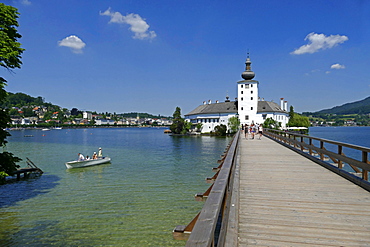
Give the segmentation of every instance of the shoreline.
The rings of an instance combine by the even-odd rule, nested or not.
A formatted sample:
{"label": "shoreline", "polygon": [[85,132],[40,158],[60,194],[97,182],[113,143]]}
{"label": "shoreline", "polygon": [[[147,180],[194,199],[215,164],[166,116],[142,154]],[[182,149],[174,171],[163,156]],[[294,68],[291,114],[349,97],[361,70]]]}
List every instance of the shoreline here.
{"label": "shoreline", "polygon": [[[87,128],[85,129],[96,128],[168,128],[171,126],[134,126],[120,125],[117,125],[113,126],[63,126],[59,128],[66,129],[82,129]],[[45,129],[54,130],[61,130],[54,127],[21,127],[19,128],[6,128],[7,131],[11,131],[28,130],[41,130]]]}

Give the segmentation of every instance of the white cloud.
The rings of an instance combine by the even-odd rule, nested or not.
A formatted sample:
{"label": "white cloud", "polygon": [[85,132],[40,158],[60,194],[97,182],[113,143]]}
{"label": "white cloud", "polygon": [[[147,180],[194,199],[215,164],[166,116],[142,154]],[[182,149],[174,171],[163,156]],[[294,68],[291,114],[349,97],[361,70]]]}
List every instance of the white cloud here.
{"label": "white cloud", "polygon": [[71,36],[67,37],[60,41],[58,41],[58,45],[61,46],[63,46],[71,48],[74,53],[82,53],[82,50],[86,45],[80,38],[74,35],[69,35]]}
{"label": "white cloud", "polygon": [[332,66],[329,68],[334,69],[345,69],[345,66],[343,65],[341,65],[337,63],[337,64],[330,65]]}
{"label": "white cloud", "polygon": [[31,2],[28,0],[21,0],[21,3],[24,5],[31,5]]}
{"label": "white cloud", "polygon": [[110,8],[103,12],[100,12],[100,15],[108,16],[112,17],[111,18],[109,22],[110,23],[126,24],[130,25],[130,29],[134,34],[133,38],[136,39],[142,39],[140,40],[147,39],[153,39],[157,36],[155,32],[153,31],[148,31],[149,27],[150,27],[145,20],[146,19],[141,18],[140,15],[131,13],[124,16],[121,13],[117,12],[112,12]]}
{"label": "white cloud", "polygon": [[319,34],[312,32],[306,36],[305,40],[307,40],[310,42],[306,45],[304,45],[292,52],[290,53],[293,54],[298,55],[308,53],[314,53],[319,51],[320,50],[328,49],[331,48],[348,40],[348,37],[343,35],[334,35],[326,36],[323,34]]}

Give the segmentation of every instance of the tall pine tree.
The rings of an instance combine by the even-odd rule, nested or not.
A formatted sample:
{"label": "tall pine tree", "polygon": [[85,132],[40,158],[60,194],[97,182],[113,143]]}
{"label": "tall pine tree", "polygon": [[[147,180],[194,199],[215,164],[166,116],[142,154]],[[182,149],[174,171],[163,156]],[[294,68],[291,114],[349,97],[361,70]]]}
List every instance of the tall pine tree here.
{"label": "tall pine tree", "polygon": [[175,134],[184,134],[185,125],[184,120],[181,116],[181,111],[180,107],[176,107],[176,109],[174,113],[173,114],[173,123],[170,127],[171,132]]}

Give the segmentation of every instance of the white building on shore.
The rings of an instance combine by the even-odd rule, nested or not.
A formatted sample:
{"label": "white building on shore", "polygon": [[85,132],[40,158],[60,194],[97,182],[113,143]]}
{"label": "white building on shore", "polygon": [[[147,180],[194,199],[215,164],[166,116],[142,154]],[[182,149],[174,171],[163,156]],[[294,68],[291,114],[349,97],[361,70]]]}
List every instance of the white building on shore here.
{"label": "white building on shore", "polygon": [[260,100],[259,91],[259,81],[254,80],[255,74],[251,69],[251,63],[249,55],[245,62],[246,66],[246,70],[241,74],[243,80],[237,82],[237,90],[238,96],[235,101],[230,101],[227,96],[226,101],[221,103],[217,101],[213,104],[211,101],[205,102],[187,114],[185,114],[185,120],[194,123],[192,124],[202,123],[202,133],[207,133],[213,131],[216,126],[222,124],[228,126],[228,120],[232,117],[237,116],[242,124],[252,125],[253,124],[262,124],[266,119],[271,118],[281,123],[282,128],[285,128],[289,120],[287,101],[282,98],[281,99],[280,107],[276,102]]}

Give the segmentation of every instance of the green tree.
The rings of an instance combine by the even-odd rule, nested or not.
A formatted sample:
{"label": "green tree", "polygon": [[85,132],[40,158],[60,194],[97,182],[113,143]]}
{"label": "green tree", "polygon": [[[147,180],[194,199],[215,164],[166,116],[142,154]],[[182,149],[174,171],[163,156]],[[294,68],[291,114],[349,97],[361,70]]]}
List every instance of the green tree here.
{"label": "green tree", "polygon": [[263,128],[275,129],[279,129],[281,127],[281,123],[271,118],[267,118],[264,122],[263,124]]}
{"label": "green tree", "polygon": [[17,109],[13,108],[9,110],[9,115],[11,116],[15,115],[13,116],[19,116],[20,115]]}
{"label": "green tree", "polygon": [[53,114],[53,111],[49,111],[48,109],[48,111],[44,113],[44,120],[50,120]]}
{"label": "green tree", "polygon": [[189,132],[193,125],[190,121],[185,121],[184,119],[184,128],[182,132],[182,134],[187,134],[185,133]]}
{"label": "green tree", "polygon": [[229,128],[231,131],[231,133],[234,133],[238,131],[240,125],[240,121],[238,117],[236,116],[232,117],[228,119],[228,124]]}
{"label": "green tree", "polygon": [[226,136],[227,130],[227,126],[222,124],[219,125],[214,128],[214,135],[219,136]]}
{"label": "green tree", "polygon": [[34,112],[33,112],[32,108],[29,107],[21,109],[23,110],[23,113],[24,117],[31,117],[35,116]]}
{"label": "green tree", "polygon": [[309,127],[310,125],[309,118],[305,116],[300,115],[296,113],[294,113],[293,117],[290,117],[288,124],[288,126],[293,127]]}
{"label": "green tree", "polygon": [[[5,68],[10,72],[16,68],[20,68],[22,63],[21,60],[21,55],[24,50],[20,47],[21,45],[17,40],[22,37],[17,30],[18,24],[17,19],[19,15],[16,8],[0,3],[0,66]],[[13,154],[9,152],[3,151],[0,155],[0,170],[1,174],[10,174],[16,170],[19,166],[15,163],[20,161],[20,158],[13,156]],[[7,109],[0,108],[0,146],[3,147],[7,144],[6,138],[11,135],[5,130],[10,119]],[[0,105],[4,105],[7,94],[4,88],[7,81],[2,77],[0,77]]]}
{"label": "green tree", "polygon": [[21,45],[17,40],[22,37],[18,32],[16,28],[19,26],[17,19],[19,16],[17,9],[11,6],[8,6],[0,2],[0,61],[0,65],[8,70],[16,68],[20,68],[22,63],[20,59],[24,49],[20,47]]}
{"label": "green tree", "polygon": [[291,118],[293,118],[295,113],[294,112],[294,108],[291,104],[289,114],[290,119]]}
{"label": "green tree", "polygon": [[65,118],[64,116],[64,112],[61,108],[60,111],[58,113],[57,119],[62,122]]}
{"label": "green tree", "polygon": [[196,128],[197,132],[201,132],[203,125],[202,123],[198,123],[196,126]]}
{"label": "green tree", "polygon": [[[171,126],[170,127],[171,132],[175,134],[184,134],[187,132],[187,128],[185,127],[190,127],[188,126],[186,126],[185,121],[181,116],[181,109],[178,107],[176,107],[175,111],[173,114],[173,122]],[[190,126],[191,127],[191,124]]]}

